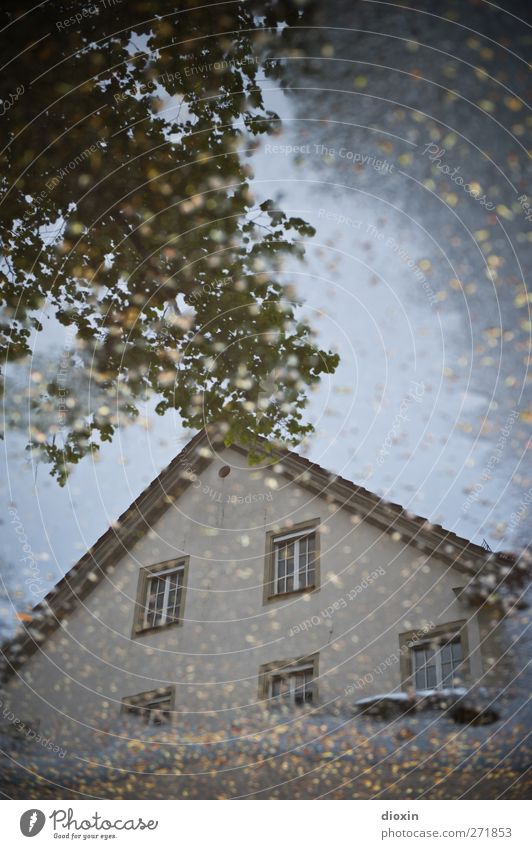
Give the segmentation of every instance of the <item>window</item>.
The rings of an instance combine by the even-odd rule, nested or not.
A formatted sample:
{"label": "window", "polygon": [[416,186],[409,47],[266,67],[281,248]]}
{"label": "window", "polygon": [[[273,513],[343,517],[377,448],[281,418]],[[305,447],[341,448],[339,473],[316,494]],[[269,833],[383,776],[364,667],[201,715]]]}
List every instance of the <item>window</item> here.
{"label": "window", "polygon": [[431,623],[431,628],[425,627],[412,631],[399,635],[401,674],[403,689],[409,689],[414,686],[416,690],[438,689],[456,686],[458,676],[463,684],[469,674],[468,630],[466,620],[461,620],[436,626]]}
{"label": "window", "polygon": [[277,596],[316,588],[319,583],[318,535],[316,522],[286,532],[275,534],[271,532],[267,535],[267,553],[265,583],[265,600]]}
{"label": "window", "polygon": [[185,587],[185,580],[188,562],[187,558],[150,566],[140,570],[135,619],[134,633],[139,633],[181,623],[183,615]]}
{"label": "window", "polygon": [[463,654],[460,636],[456,635],[450,639],[441,641],[435,645],[429,641],[415,646],[411,648],[412,671],[414,678],[416,690],[437,689],[445,687],[452,687],[458,670],[463,661]]}
{"label": "window", "polygon": [[141,718],[144,723],[150,725],[170,724],[174,701],[175,692],[173,688],[165,688],[138,694],[124,699],[122,703],[122,712],[129,715]]}
{"label": "window", "polygon": [[153,628],[173,622],[179,621],[179,616],[183,583],[184,566],[178,566],[174,568],[152,573],[147,580],[147,587],[144,622],[144,628]]}
{"label": "window", "polygon": [[259,675],[259,697],[270,701],[272,707],[277,706],[302,706],[317,703],[317,676],[318,662],[317,655],[304,659],[279,661],[264,665],[261,669]]}
{"label": "window", "polygon": [[270,693],[270,698],[277,700],[281,703],[289,703],[297,705],[301,705],[313,702],[313,685],[314,671],[312,665],[308,665],[285,672],[278,673],[271,676]]}

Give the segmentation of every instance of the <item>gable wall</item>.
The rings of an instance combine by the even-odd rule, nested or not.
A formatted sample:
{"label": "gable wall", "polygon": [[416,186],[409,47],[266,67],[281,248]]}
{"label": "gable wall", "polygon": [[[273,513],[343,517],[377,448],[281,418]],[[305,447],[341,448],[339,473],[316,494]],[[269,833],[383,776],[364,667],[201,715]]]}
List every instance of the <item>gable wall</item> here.
{"label": "gable wall", "polygon": [[[7,687],[20,718],[40,717],[43,726],[61,736],[70,718],[95,726],[112,726],[123,697],[172,683],[177,685],[176,709],[194,712],[256,704],[258,694],[258,669],[262,663],[319,653],[319,699],[322,704],[400,688],[399,633],[471,617],[471,611],[457,600],[453,588],[464,585],[466,576],[404,544],[284,478],[274,470],[249,469],[240,453],[226,449],[167,511],[70,616],[19,672],[35,693],[17,677]],[[266,531],[320,518],[321,584],[318,592],[262,603]],[[139,569],[184,554],[190,557],[183,625],[131,638]],[[474,616],[467,625],[473,675],[481,675],[477,622]],[[230,475],[221,479],[217,473],[224,463],[233,466]],[[347,697],[344,689],[355,684],[354,695]],[[376,573],[366,588],[361,582]]]}

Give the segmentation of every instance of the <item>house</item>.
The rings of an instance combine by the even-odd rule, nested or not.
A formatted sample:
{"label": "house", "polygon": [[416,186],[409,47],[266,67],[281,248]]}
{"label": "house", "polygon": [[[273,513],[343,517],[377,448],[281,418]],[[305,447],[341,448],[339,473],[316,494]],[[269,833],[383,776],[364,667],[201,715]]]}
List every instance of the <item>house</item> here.
{"label": "house", "polygon": [[225,718],[262,708],[338,710],[377,693],[440,689],[480,682],[488,684],[511,674],[504,663],[504,633],[481,601],[472,606],[468,589],[492,563],[508,566],[507,555],[495,555],[399,507],[289,451],[273,450],[261,464],[249,466],[246,450],[236,445],[226,448],[215,429],[204,428],[33,610],[33,618],[4,649],[3,702],[20,722],[58,741],[113,729],[120,720],[161,724],[200,715]]}

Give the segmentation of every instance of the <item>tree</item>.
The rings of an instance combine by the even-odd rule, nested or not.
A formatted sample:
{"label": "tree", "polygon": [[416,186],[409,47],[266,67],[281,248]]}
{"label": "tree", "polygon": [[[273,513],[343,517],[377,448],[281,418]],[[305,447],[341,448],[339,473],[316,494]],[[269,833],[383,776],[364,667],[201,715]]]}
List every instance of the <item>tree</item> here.
{"label": "tree", "polygon": [[[287,257],[303,257],[302,239],[314,232],[301,218],[288,217],[271,199],[257,206],[250,189],[251,170],[246,157],[258,136],[279,131],[279,117],[265,109],[258,76],[279,23],[295,23],[300,13],[293,3],[232,3],[211,7],[189,2],[130,0],[96,0],[93,6],[66,0],[26,13],[19,1],[4,6],[6,53],[12,60],[3,79],[0,110],[9,135],[3,154],[7,168],[2,179],[3,311],[0,333],[3,361],[19,361],[31,355],[33,335],[43,332],[43,314],[75,330],[75,353],[90,382],[92,402],[71,396],[68,423],[33,429],[30,444],[52,464],[52,472],[63,485],[70,466],[113,436],[122,419],[137,415],[137,400],[149,393],[158,396],[157,413],[177,409],[185,425],[195,429],[207,422],[219,422],[225,428],[227,445],[238,439],[251,447],[256,434],[297,444],[312,427],[302,419],[308,388],[338,365],[338,356],[315,345],[310,326],[300,319],[292,291],[277,279]],[[43,385],[36,380],[35,392],[48,400],[65,392],[57,380]],[[275,65],[266,62],[266,73],[276,74]]]}

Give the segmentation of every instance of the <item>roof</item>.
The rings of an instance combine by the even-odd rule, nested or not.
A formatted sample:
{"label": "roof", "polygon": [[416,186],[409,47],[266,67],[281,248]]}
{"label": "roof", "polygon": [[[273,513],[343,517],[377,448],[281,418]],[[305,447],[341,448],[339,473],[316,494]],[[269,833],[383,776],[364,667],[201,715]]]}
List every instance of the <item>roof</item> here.
{"label": "roof", "polygon": [[[195,476],[208,466],[215,456],[213,449],[223,445],[223,439],[217,427],[207,426],[197,433],[171,462],[143,491],[95,543],[33,609],[31,622],[20,626],[14,638],[3,647],[4,671],[8,676],[42,645],[43,641],[60,626],[61,621],[99,584],[111,566],[131,548],[163,513],[190,485]],[[513,555],[492,553],[444,528],[406,510],[399,505],[382,499],[375,494],[285,448],[272,445],[263,439],[259,440],[276,457],[279,473],[322,496],[338,506],[358,515],[363,520],[387,533],[400,535],[399,539],[426,554],[434,555],[446,564],[473,577],[489,562],[499,564],[507,569],[514,560]],[[246,455],[247,449],[234,444],[230,447]]]}

